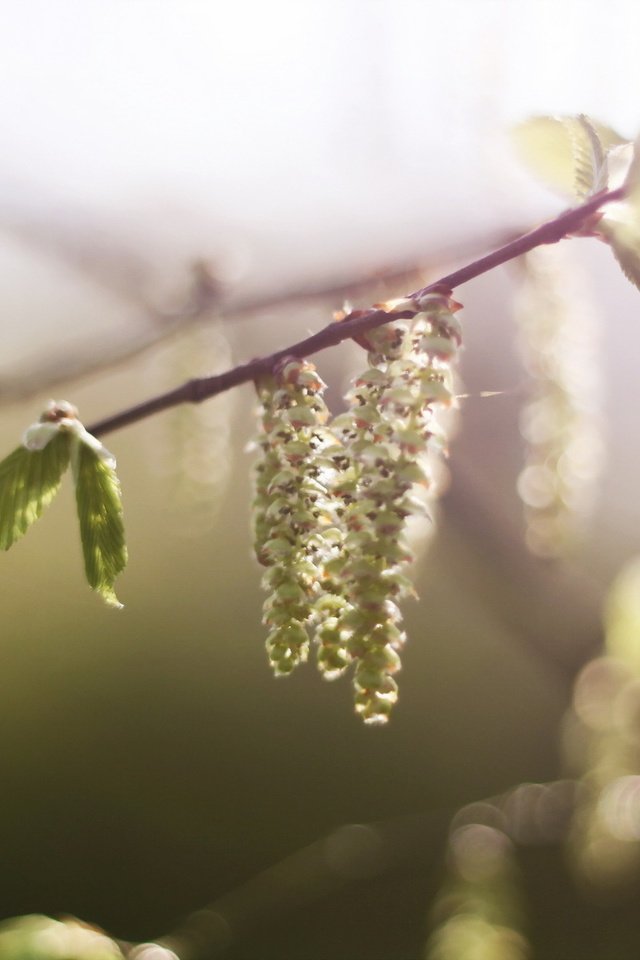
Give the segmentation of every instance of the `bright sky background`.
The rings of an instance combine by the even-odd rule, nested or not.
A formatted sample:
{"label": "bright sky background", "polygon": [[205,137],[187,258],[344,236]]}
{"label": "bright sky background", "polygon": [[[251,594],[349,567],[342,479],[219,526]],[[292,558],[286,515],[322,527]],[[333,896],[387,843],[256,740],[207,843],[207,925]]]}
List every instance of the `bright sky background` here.
{"label": "bright sky background", "polygon": [[342,278],[500,230],[526,225],[560,207],[511,165],[503,136],[509,125],[533,113],[590,113],[633,137],[638,127],[640,7],[632,0],[535,0],[308,0],[217,2],[213,0],[25,0],[0,11],[0,123],[4,144],[0,156],[0,302],[4,307],[0,395],[20,391],[26,377],[41,377],[69,356],[90,362],[107,337],[125,346],[132,337],[152,335],[142,303],[174,307],[188,280],[191,261],[204,258],[229,282],[229,302],[334,276]]}

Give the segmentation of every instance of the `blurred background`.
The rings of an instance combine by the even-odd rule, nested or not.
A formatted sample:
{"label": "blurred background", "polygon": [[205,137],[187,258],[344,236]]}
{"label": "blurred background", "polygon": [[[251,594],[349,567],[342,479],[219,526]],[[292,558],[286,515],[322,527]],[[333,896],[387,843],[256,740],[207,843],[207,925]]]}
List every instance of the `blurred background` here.
{"label": "blurred background", "polygon": [[[2,559],[2,668],[0,672],[0,768],[2,774],[0,910],[4,918],[27,913],[73,914],[130,941],[154,938],[178,926],[187,914],[234,891],[207,954],[245,960],[419,960],[428,934],[430,905],[442,881],[447,822],[459,807],[525,783],[567,776],[561,734],[576,672],[601,648],[601,605],[611,579],[638,547],[640,443],[637,421],[638,296],[602,244],[576,239],[563,274],[578,292],[568,298],[592,335],[594,421],[602,428],[602,473],[589,526],[569,561],[550,563],[528,553],[516,483],[526,458],[519,425],[529,383],[514,317],[523,271],[506,267],[458,289],[465,332],[459,427],[436,533],[414,572],[420,600],[408,606],[399,703],[388,727],[367,729],[353,715],[349,682],[324,683],[311,663],[286,680],[271,677],[264,650],[259,569],[251,555],[250,504],[255,398],[247,385],[195,409],[170,411],[106,437],[122,482],[130,561],[117,586],[124,611],[106,609],[84,584],[70,482],[27,538]],[[8,454],[51,397],[73,401],[87,424],[182,382],[280,348],[324,326],[346,296],[360,306],[416,288],[561,210],[564,204],[521,172],[506,137],[510,125],[534,114],[590,114],[633,140],[638,130],[638,10],[633,0],[515,3],[504,0],[348,0],[247,2],[29,0],[0,10],[0,299],[3,339],[0,361],[0,441]],[[640,944],[634,881],[612,899],[575,885],[558,846],[547,842],[522,854],[530,937],[540,958],[637,957]],[[336,413],[351,375],[364,365],[360,348],[345,344],[316,357]],[[320,846],[251,887],[254,876],[320,839]]]}

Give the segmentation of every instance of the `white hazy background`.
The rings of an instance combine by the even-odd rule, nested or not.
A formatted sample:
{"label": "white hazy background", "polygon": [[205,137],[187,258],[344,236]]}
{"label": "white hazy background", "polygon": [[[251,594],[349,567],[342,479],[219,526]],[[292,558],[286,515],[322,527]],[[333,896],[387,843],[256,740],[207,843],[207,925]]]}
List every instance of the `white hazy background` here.
{"label": "white hazy background", "polygon": [[213,0],[25,0],[18,5],[5,0],[0,9],[0,300],[4,349],[0,358],[0,399],[25,396],[68,371],[80,372],[98,362],[102,352],[117,356],[161,336],[157,312],[177,310],[189,290],[191,263],[203,260],[224,284],[227,309],[267,295],[427,257],[443,248],[525,227],[560,208],[560,203],[528,180],[511,160],[503,131],[529,114],[587,112],[633,137],[639,125],[640,60],[637,43],[640,9],[634,0],[525,2],[514,0],[356,0],[220,2]]}

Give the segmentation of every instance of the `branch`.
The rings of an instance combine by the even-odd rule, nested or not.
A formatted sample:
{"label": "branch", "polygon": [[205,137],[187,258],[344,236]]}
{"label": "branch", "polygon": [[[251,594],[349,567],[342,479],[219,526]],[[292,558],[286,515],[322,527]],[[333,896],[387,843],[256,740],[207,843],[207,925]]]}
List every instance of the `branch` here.
{"label": "branch", "polygon": [[[321,839],[302,848],[185,918],[176,928],[153,941],[154,946],[169,951],[168,958],[177,957],[181,960],[211,960],[224,954],[249,934],[283,919],[296,910],[339,893],[341,889],[390,873],[409,864],[419,864],[430,870],[441,856],[456,809],[442,808],[365,824],[345,824]],[[504,832],[519,847],[554,847],[567,838],[579,793],[579,781],[564,780],[545,784],[525,784],[473,804],[480,824],[483,810],[491,823],[492,811],[502,818]],[[539,793],[550,788],[556,791],[556,815],[553,824],[540,818]],[[519,804],[509,809],[509,800],[517,789],[521,791]],[[125,955],[137,955],[128,944]]]}
{"label": "branch", "polygon": [[[382,310],[371,309],[355,311],[340,322],[332,322],[318,332],[292,345],[265,357],[257,358],[218,375],[190,380],[175,389],[92,424],[87,429],[96,437],[144,419],[163,410],[188,402],[197,403],[244,383],[252,381],[271,370],[277,362],[287,356],[306,357],[390,321],[414,315],[411,311],[399,312],[392,315]],[[603,205],[624,199],[624,187],[598,194],[580,206],[569,210],[488,254],[410,294],[408,298],[418,298],[441,288],[451,290],[541,245],[555,243],[588,227],[590,221]]]}

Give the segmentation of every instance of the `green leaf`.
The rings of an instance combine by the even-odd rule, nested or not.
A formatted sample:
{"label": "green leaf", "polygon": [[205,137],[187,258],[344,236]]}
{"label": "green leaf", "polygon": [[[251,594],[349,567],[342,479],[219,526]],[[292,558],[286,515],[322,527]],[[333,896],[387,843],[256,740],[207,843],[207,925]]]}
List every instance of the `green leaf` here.
{"label": "green leaf", "polygon": [[38,519],[57,493],[64,473],[69,463],[71,442],[71,434],[61,430],[40,450],[30,450],[21,445],[0,463],[0,548],[6,550],[27,531],[31,524]]}
{"label": "green leaf", "polygon": [[608,180],[605,149],[592,121],[583,114],[570,121],[563,121],[569,134],[573,150],[574,170],[574,191],[577,198],[583,201],[593,194],[606,189]]}
{"label": "green leaf", "polygon": [[516,126],[512,132],[512,139],[520,158],[536,176],[561,195],[581,201],[607,187],[608,178],[607,153],[626,141],[612,129],[581,114],[576,117],[554,117],[544,116],[534,117]]}
{"label": "green leaf", "polygon": [[100,451],[78,439],[72,462],[76,487],[76,499],[86,576],[90,586],[100,594],[107,603],[118,608],[122,606],[116,597],[113,587],[116,578],[126,565],[127,555],[123,522],[120,488],[112,460],[101,455]]}

